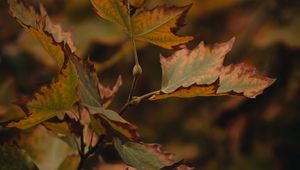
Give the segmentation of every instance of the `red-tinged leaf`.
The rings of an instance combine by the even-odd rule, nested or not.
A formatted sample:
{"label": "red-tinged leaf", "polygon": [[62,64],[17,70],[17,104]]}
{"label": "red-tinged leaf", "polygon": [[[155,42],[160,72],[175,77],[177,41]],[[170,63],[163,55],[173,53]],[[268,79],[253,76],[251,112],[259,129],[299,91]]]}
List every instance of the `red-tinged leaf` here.
{"label": "red-tinged leaf", "polygon": [[139,10],[133,15],[132,20],[133,25],[132,26],[134,37],[135,39],[149,42],[156,45],[160,46],[164,48],[171,49],[176,46],[187,43],[194,38],[190,36],[178,36],[173,33],[178,30],[179,26],[183,25],[184,18],[186,13],[190,9],[191,5],[183,7],[171,7],[161,6],[154,8],[151,10]]}
{"label": "red-tinged leaf", "polygon": [[196,48],[190,51],[187,48],[177,51],[169,58],[161,57],[162,75],[162,86],[160,92],[149,98],[153,100],[171,97],[180,97],[211,96],[230,95],[234,94],[239,95],[243,95],[250,98],[254,98],[258,95],[262,93],[263,90],[272,84],[276,80],[256,74],[255,69],[242,64],[223,66],[223,62],[226,54],[231,50],[234,40],[233,39],[225,43],[217,44],[211,48],[206,47],[202,41]]}
{"label": "red-tinged leaf", "polygon": [[187,166],[183,165],[181,165],[181,161],[177,162],[179,161],[174,160],[174,156],[171,153],[164,151],[161,150],[161,145],[157,144],[149,144],[133,142],[128,141],[123,143],[118,139],[116,137],[114,140],[114,145],[118,152],[121,157],[126,164],[140,170],[157,170],[169,167],[176,169],[180,167],[182,168],[186,167],[187,170]]}
{"label": "red-tinged leaf", "polygon": [[[124,119],[117,113],[111,110],[104,109],[100,107],[95,107],[87,106],[87,107],[91,114],[95,115],[97,120],[102,123],[102,125],[105,129],[106,127],[106,132],[108,133],[112,130],[131,140],[139,138],[139,134],[137,132],[137,127],[133,125]],[[106,126],[108,125],[109,127]]]}
{"label": "red-tinged leaf", "polygon": [[35,12],[34,8],[31,6],[27,7],[22,0],[8,0],[10,7],[10,13],[25,29],[28,32],[40,42],[44,48],[49,54],[57,63],[60,70],[65,62],[66,49],[72,51],[73,53],[76,49],[71,39],[71,34],[67,32],[63,32],[61,27],[52,23],[47,13],[42,5],[40,3],[40,13]]}
{"label": "red-tinged leaf", "polygon": [[241,94],[245,96],[250,98],[254,98],[258,95],[262,93],[264,89],[272,84],[275,80],[257,74],[255,68],[248,66],[243,63],[240,64],[232,65],[227,66],[222,68],[221,74],[219,78],[220,84],[220,86],[217,91],[217,94],[227,94],[225,93]]}
{"label": "red-tinged leaf", "polygon": [[104,108],[107,108],[109,106],[113,99],[115,95],[121,86],[122,84],[122,80],[121,76],[119,76],[113,88],[111,90],[109,87],[105,87],[100,83],[99,82],[98,86],[100,93],[102,101],[101,101]]}
{"label": "red-tinged leaf", "polygon": [[74,65],[69,61],[66,66],[62,71],[58,78],[58,81],[53,83],[49,86],[43,86],[39,92],[35,93],[33,100],[29,101],[26,105],[27,109],[25,111],[29,116],[24,118],[17,122],[12,122],[7,125],[9,127],[16,127],[22,129],[26,129],[41,123],[54,117],[65,112],[70,109],[77,100],[77,90],[78,80],[76,71]]}
{"label": "red-tinged leaf", "polygon": [[81,61],[76,57],[75,56],[70,58],[76,67],[79,81],[79,94],[82,104],[95,107],[101,107],[101,98],[100,93],[98,87],[99,81],[93,65],[88,62]]}

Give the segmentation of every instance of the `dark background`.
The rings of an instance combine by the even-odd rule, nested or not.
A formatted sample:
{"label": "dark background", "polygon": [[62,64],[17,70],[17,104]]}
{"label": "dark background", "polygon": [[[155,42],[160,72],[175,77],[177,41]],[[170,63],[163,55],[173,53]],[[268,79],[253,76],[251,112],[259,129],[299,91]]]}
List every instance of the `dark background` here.
{"label": "dark background", "polygon": [[[146,8],[152,8],[159,4],[175,5],[182,6],[193,2],[193,6],[186,18],[186,26],[179,31],[179,35],[192,35],[197,38],[188,46],[192,48],[201,41],[210,44],[227,41],[234,36],[237,40],[232,50],[226,57],[226,64],[243,62],[256,67],[261,74],[278,79],[275,83],[255,99],[249,99],[242,97],[199,97],[188,99],[169,99],[157,101],[146,101],[137,106],[131,107],[125,114],[126,119],[138,126],[143,141],[163,144],[165,148],[175,153],[180,158],[185,158],[187,164],[193,166],[197,169],[214,170],[224,169],[233,170],[293,170],[300,169],[300,65],[300,1],[293,0],[149,0],[145,3]],[[47,0],[42,1],[54,23],[60,23],[64,29],[72,32],[75,43],[78,48],[77,54],[84,58],[88,57],[95,63],[102,83],[112,87],[119,74],[123,76],[123,84],[111,107],[118,112],[126,100],[132,79],[131,70],[134,63],[133,57],[127,47],[127,39],[124,34],[110,23],[99,18],[93,10],[90,2],[86,0]],[[49,83],[54,75],[54,63],[38,43],[30,37],[8,13],[8,7],[7,2],[0,0],[0,122],[6,122],[12,114],[10,101],[16,101],[25,96],[31,94],[42,85]],[[159,54],[169,55],[173,52],[152,45],[138,43],[138,53],[143,71],[143,75],[139,81],[135,95],[141,95],[160,88],[161,72],[159,61]],[[117,158],[113,156],[111,150],[107,149],[105,159],[109,162],[114,162]],[[42,149],[48,149],[54,146],[51,142],[47,147],[41,145]],[[55,152],[52,157],[60,157]]]}

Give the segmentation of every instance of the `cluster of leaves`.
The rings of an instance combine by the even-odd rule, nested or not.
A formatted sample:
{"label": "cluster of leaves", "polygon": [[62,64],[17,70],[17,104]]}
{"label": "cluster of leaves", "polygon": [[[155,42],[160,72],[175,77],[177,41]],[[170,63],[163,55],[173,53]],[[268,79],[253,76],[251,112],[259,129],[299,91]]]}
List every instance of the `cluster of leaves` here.
{"label": "cluster of leaves", "polygon": [[[85,160],[104,144],[112,143],[125,163],[137,169],[192,169],[181,162],[174,159],[172,154],[161,150],[160,144],[148,144],[140,142],[137,127],[121,117],[129,105],[137,104],[143,100],[157,100],[172,97],[186,98],[200,96],[242,95],[249,98],[254,98],[275,81],[273,79],[258,75],[254,68],[241,64],[223,65],[225,56],[231,49],[235,39],[209,47],[202,42],[192,50],[183,45],[191,41],[193,37],[176,35],[176,31],[183,25],[184,18],[191,6],[178,7],[158,6],[150,10],[143,8],[144,0],[130,0],[126,1],[118,0],[90,0],[99,16],[113,23],[124,31],[128,36],[131,42],[135,63],[133,70],[133,82],[128,99],[119,113],[108,108],[122,83],[120,77],[112,89],[106,87],[100,83],[93,65],[88,61],[82,59],[76,55],[76,49],[69,32],[63,32],[61,27],[52,23],[44,7],[40,3],[40,12],[36,12],[32,6],[27,6],[22,0],[8,0],[11,15],[22,25],[27,32],[37,39],[57,64],[57,75],[51,84],[42,87],[29,99],[20,104],[25,116],[23,118],[5,123],[5,127],[10,128],[28,129],[40,124],[73,147],[79,153],[66,158],[61,167],[65,168],[67,160],[72,159],[80,170],[84,165]],[[162,71],[162,84],[161,89],[137,97],[133,96],[134,90],[138,77],[142,75],[142,69],[139,63],[136,47],[136,41],[144,41],[167,49],[176,50],[172,56],[168,57],[161,56],[160,60]],[[8,149],[3,146],[3,150]]]}

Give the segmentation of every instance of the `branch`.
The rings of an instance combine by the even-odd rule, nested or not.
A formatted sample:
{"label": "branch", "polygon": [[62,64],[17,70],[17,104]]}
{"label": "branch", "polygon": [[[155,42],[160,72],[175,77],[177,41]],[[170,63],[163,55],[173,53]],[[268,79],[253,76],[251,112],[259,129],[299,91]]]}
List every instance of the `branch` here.
{"label": "branch", "polygon": [[140,103],[143,100],[147,99],[153,95],[159,93],[159,91],[152,91],[154,92],[150,92],[145,94],[141,96],[136,96],[134,97],[128,102],[124,105],[119,113],[121,115],[123,115],[127,108],[132,105],[136,105]]}

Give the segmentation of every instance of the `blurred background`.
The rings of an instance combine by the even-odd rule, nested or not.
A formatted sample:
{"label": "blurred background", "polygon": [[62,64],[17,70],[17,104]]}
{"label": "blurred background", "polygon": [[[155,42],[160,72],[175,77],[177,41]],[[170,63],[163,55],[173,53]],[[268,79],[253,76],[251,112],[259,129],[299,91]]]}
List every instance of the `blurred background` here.
{"label": "blurred background", "polygon": [[[247,99],[243,97],[200,97],[188,99],[169,99],[157,101],[146,101],[127,110],[125,118],[137,126],[144,142],[150,143],[154,142],[163,144],[164,148],[176,154],[177,158],[184,158],[187,164],[201,170],[293,170],[300,169],[300,40],[300,1],[295,0],[146,0],[144,7],[150,9],[161,4],[181,6],[194,3],[185,20],[186,25],[177,33],[181,35],[192,35],[197,38],[187,46],[192,48],[202,41],[208,44],[227,41],[233,37],[237,39],[232,51],[227,55],[225,64],[243,62],[256,67],[261,74],[278,79],[275,83],[255,99]],[[126,100],[132,80],[131,71],[134,62],[126,36],[112,24],[99,18],[93,10],[91,3],[87,0],[41,0],[48,12],[54,23],[60,23],[64,30],[71,32],[77,48],[77,54],[83,58],[90,58],[95,64],[101,83],[112,87],[119,74],[123,79],[123,84],[113,103],[110,107],[118,112]],[[39,43],[23,30],[19,24],[9,15],[6,1],[0,0],[0,122],[6,122],[19,116],[18,111],[11,103],[16,102],[25,96],[33,94],[40,86],[51,82],[55,72],[55,63],[42,48]],[[46,169],[54,168],[62,161],[68,149],[63,142],[46,133],[44,129],[39,128],[26,132],[21,132],[14,130],[0,130],[0,141],[8,140],[18,136],[26,151]],[[161,74],[159,59],[160,54],[167,56],[173,52],[148,44],[138,42],[138,53],[143,70],[143,74],[138,83],[135,95],[141,95],[160,88]],[[109,147],[103,151],[103,159],[108,163],[114,163],[119,161],[115,151]],[[35,0],[28,1],[37,4]]]}

